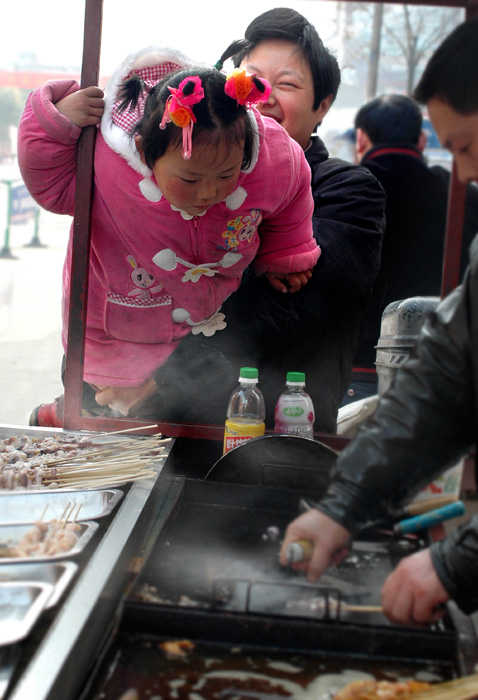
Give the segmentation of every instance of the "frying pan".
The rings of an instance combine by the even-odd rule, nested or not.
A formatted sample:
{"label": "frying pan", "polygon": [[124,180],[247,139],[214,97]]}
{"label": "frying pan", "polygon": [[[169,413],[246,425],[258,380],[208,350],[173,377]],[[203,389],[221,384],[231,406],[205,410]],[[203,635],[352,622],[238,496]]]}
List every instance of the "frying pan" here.
{"label": "frying pan", "polygon": [[336,452],[322,443],[308,438],[285,435],[266,435],[245,442],[226,453],[214,464],[206,474],[205,479],[231,483],[295,489],[307,492],[314,491],[323,492],[327,487],[330,473],[336,462],[338,456]]}

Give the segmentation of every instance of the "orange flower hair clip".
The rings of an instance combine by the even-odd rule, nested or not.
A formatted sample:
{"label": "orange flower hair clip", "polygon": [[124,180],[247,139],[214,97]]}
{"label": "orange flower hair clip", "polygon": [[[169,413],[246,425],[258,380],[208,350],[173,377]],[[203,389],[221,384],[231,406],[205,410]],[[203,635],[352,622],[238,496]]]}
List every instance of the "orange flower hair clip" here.
{"label": "orange flower hair clip", "polygon": [[255,74],[248,74],[245,69],[236,68],[227,77],[225,85],[225,93],[240,104],[249,108],[256,105],[260,102],[266,102],[271,94],[271,87],[268,81],[264,79],[258,79]]}
{"label": "orange flower hair clip", "polygon": [[184,159],[190,159],[192,151],[192,134],[193,126],[197,121],[192,109],[193,105],[201,101],[204,97],[204,91],[201,80],[198,75],[185,78],[180,84],[178,88],[168,87],[171,93],[167,100],[160,126],[161,129],[165,129],[167,124],[171,122],[177,126],[183,128],[183,149],[182,154]]}

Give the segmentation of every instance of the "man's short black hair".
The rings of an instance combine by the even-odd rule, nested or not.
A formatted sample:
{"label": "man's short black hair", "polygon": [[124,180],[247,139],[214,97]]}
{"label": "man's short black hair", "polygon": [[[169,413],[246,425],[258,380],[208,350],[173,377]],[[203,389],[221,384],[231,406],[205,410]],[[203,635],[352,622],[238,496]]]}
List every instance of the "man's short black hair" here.
{"label": "man's short black hair", "polygon": [[324,99],[330,95],[335,100],[341,80],[339,65],[335,57],[324,45],[315,27],[301,14],[290,8],[275,8],[265,12],[257,17],[250,23],[245,32],[245,40],[239,53],[234,56],[234,64],[237,68],[244,58],[263,40],[274,39],[289,41],[297,45],[310,66],[314,89],[314,98],[313,109],[316,110]]}
{"label": "man's short black hair", "polygon": [[474,17],[459,25],[442,43],[436,50],[430,59],[414,91],[414,97],[420,104],[426,104],[431,98],[438,98],[447,103],[457,112],[464,114],[478,112],[478,82],[477,78],[478,62],[478,17]]}
{"label": "man's short black hair", "polygon": [[362,129],[374,145],[389,142],[406,142],[417,145],[422,131],[422,113],[418,103],[409,97],[402,95],[382,95],[368,102],[359,109],[355,117],[355,129]]}

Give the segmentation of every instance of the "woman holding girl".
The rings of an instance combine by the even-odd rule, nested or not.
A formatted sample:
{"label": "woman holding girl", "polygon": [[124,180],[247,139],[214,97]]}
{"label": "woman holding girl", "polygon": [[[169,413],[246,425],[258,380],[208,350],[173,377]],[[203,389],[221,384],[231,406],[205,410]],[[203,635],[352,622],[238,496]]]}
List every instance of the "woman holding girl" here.
{"label": "woman holding girl", "polygon": [[[267,98],[270,88],[266,82],[237,69],[230,77],[215,69],[195,66],[178,52],[149,49],[129,57],[111,79],[105,93],[105,109],[95,146],[95,193],[93,205],[84,376],[91,406],[103,405],[123,415],[131,415],[156,388],[153,375],[188,332],[209,336],[225,327],[228,319],[219,311],[224,300],[239,287],[243,270],[250,264],[257,275],[265,275],[276,290],[294,292],[307,283],[321,250],[312,236],[313,201],[310,190],[310,171],[301,149],[275,121],[262,118],[254,106]],[[101,93],[96,87],[80,91],[75,81],[50,82],[30,95],[19,127],[19,163],[26,186],[41,206],[56,213],[74,214],[77,142],[83,125],[97,121],[103,108]],[[63,343],[66,352],[71,258],[71,239],[63,275]],[[52,405],[50,425],[61,425],[61,400]]]}

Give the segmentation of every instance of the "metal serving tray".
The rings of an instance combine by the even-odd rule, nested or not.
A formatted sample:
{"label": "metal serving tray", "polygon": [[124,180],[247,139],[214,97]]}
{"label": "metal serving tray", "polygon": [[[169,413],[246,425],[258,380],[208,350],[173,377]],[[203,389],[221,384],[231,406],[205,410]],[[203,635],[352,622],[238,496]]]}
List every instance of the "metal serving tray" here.
{"label": "metal serving tray", "polygon": [[0,583],[0,647],[16,643],[27,636],[46,605],[52,593],[53,587],[50,583],[26,582],[16,582]]}
{"label": "metal serving tray", "polygon": [[[36,492],[0,492],[0,525],[7,524],[26,524],[33,523],[43,517],[44,522],[65,517],[64,513],[69,504],[69,518],[83,521],[92,520],[103,517],[109,514],[123,496],[122,491],[115,489],[102,490],[66,491],[61,490]],[[71,508],[82,504],[77,517],[78,508]],[[44,510],[48,504],[48,510]]]}
{"label": "metal serving tray", "polygon": [[[78,524],[81,530],[78,535],[78,541],[72,548],[64,552],[52,555],[21,557],[0,557],[0,576],[3,569],[3,564],[17,564],[25,562],[31,563],[38,562],[46,562],[64,559],[68,559],[79,554],[84,548],[95,532],[98,528],[98,524],[94,522],[82,522]],[[9,547],[14,546],[19,543],[25,534],[31,529],[31,525],[27,524],[17,524],[13,525],[0,525],[0,547]]]}
{"label": "metal serving tray", "polygon": [[46,609],[54,607],[58,602],[72,580],[78,571],[78,564],[68,561],[41,563],[35,560],[35,563],[23,563],[3,564],[0,568],[0,583],[25,582],[45,583],[53,586],[53,592],[46,605]]}

